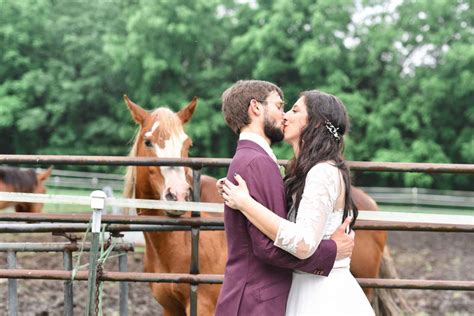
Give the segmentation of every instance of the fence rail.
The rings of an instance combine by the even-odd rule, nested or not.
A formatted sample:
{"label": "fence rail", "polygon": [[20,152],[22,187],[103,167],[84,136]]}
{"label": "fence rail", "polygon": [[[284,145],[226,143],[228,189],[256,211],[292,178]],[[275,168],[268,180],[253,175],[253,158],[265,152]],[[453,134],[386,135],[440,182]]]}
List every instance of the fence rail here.
{"label": "fence rail", "polygon": [[[386,230],[409,231],[456,232],[474,232],[474,216],[456,215],[421,214],[361,211],[361,218],[356,223],[355,228],[361,230]],[[116,215],[103,215],[102,224],[107,224],[106,230],[110,232],[129,231],[139,231],[143,230],[150,231],[189,230],[194,227],[198,227],[203,230],[223,230],[223,218],[173,218],[162,216],[138,216]],[[33,214],[7,213],[0,215],[0,222],[26,222],[30,224],[0,224],[0,232],[18,233],[23,232],[48,232],[52,229],[56,232],[80,232],[85,230],[91,214]]]}
{"label": "fence rail", "polygon": [[[161,166],[185,166],[200,169],[204,167],[227,167],[230,163],[231,159],[227,158],[183,158],[179,159],[173,158],[155,158],[133,157],[103,156],[71,156],[49,155],[0,155],[0,164],[39,164],[46,165],[50,164],[59,165],[106,165]],[[429,163],[407,163],[348,161],[348,165],[352,170],[365,171],[390,172],[412,172],[435,173],[474,173],[474,164],[451,164]],[[279,165],[286,165],[288,160],[278,160]]]}
{"label": "fence rail", "polygon": [[[182,274],[160,273],[122,272],[118,272],[104,271],[99,280],[105,281],[124,282],[122,281],[141,282],[185,283],[192,284],[219,284],[223,282],[223,275],[205,274]],[[358,278],[357,280],[362,287],[379,288],[421,289],[442,290],[455,290],[474,291],[474,281],[441,280],[403,279],[376,279]],[[16,269],[0,269],[0,278],[25,279],[71,280],[72,272],[66,271],[44,270]],[[79,271],[74,278],[79,281],[88,281],[88,276],[86,271]]]}

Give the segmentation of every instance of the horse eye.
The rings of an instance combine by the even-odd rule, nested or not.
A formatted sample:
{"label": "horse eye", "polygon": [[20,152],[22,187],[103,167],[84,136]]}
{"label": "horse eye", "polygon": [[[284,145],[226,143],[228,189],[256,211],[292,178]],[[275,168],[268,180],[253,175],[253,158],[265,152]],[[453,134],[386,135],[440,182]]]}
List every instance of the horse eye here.
{"label": "horse eye", "polygon": [[147,139],[147,140],[144,141],[145,146],[148,147],[153,147],[153,145],[151,141]]}

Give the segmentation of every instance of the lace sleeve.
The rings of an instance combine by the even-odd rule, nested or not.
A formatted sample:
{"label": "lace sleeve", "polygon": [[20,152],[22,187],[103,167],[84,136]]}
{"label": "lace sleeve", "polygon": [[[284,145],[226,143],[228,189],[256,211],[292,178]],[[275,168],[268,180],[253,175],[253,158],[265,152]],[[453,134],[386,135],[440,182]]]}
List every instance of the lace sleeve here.
{"label": "lace sleeve", "polygon": [[328,163],[319,163],[308,172],[302,197],[299,207],[295,223],[284,219],[280,221],[277,235],[274,244],[278,247],[288,252],[301,259],[305,259],[311,256],[316,250],[323,237],[327,220],[329,215],[334,209],[335,205],[340,189],[340,182],[338,169]]}

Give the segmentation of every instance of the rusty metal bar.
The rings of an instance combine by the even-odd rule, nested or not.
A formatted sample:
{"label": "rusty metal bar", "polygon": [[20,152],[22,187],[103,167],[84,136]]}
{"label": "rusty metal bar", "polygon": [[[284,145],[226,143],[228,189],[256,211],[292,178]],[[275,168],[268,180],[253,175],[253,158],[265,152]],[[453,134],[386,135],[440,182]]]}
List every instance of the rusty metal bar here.
{"label": "rusty metal bar", "polygon": [[357,280],[362,287],[375,288],[385,288],[412,289],[447,290],[474,291],[474,281],[443,280],[425,280],[417,279],[419,280],[411,279],[379,279],[361,278],[357,278]]}
{"label": "rusty metal bar", "polygon": [[[471,225],[455,225],[437,224],[415,223],[396,223],[374,222],[362,222],[356,223],[355,230],[375,230],[398,231],[414,231],[437,232],[466,233],[474,233],[474,227]],[[17,224],[2,224],[0,227],[0,233],[37,233],[84,232],[87,227],[87,224],[78,224],[72,225],[63,224],[59,227],[58,224],[25,224],[21,226]],[[161,225],[152,224],[148,225],[110,225],[106,226],[106,232],[112,232],[141,231],[188,231],[192,229],[188,226]],[[199,229],[209,231],[224,230],[223,224],[219,226],[204,226]]]}
{"label": "rusty metal bar", "polygon": [[[64,281],[64,315],[67,316],[73,316],[73,309],[74,305],[73,300],[73,284],[71,280],[71,279]],[[64,270],[67,271],[71,271],[73,270],[73,266],[72,251],[67,249],[65,249],[63,253],[63,260]]]}
{"label": "rusty metal bar", "polygon": [[[0,252],[6,252],[10,251],[19,252],[61,252],[66,251],[70,252],[79,251],[81,248],[81,246],[75,243],[64,242],[46,243],[20,242],[0,242]],[[134,247],[132,243],[119,243],[114,246],[113,251],[133,251]],[[90,251],[90,243],[85,243],[83,247],[83,251]]]}
{"label": "rusty metal bar", "polygon": [[[201,230],[223,230],[223,218],[172,218],[161,216],[128,216],[106,215],[102,221],[109,224],[106,229],[113,232],[146,230],[151,231],[188,230],[192,227],[200,227]],[[54,225],[50,224],[21,224],[0,224],[0,233],[5,232],[62,232],[66,231],[73,232],[80,232],[85,230],[85,225],[88,221],[88,214],[30,214],[12,213],[10,214],[0,214],[0,221],[12,221],[45,222],[62,223],[73,222],[73,224]],[[361,230],[382,230],[450,232],[474,232],[474,225],[468,224],[446,224],[394,222],[367,220],[359,220],[356,224],[355,228]],[[123,223],[121,224],[110,224],[112,223]]]}
{"label": "rusty metal bar", "polygon": [[[199,274],[199,226],[193,226],[191,230],[192,242],[192,248],[191,261],[190,274]],[[200,189],[201,169],[193,169],[193,196],[194,202],[200,202]],[[192,212],[191,215],[192,219],[196,220],[196,219],[200,220],[200,212]]]}
{"label": "rusty metal bar", "polygon": [[[0,164],[39,164],[46,165],[50,164],[59,165],[107,165],[164,166],[185,166],[197,168],[202,168],[206,166],[213,167],[228,167],[231,160],[230,158],[182,158],[178,159],[172,158],[156,158],[134,157],[108,156],[75,156],[53,155],[0,155]],[[412,163],[380,162],[348,161],[348,165],[352,170],[363,171],[394,172],[414,172],[437,173],[474,173],[474,164],[450,164],[428,163]],[[288,160],[278,160],[279,165],[286,165]]]}
{"label": "rusty metal bar", "polygon": [[[127,316],[128,314],[128,282],[123,280],[120,284],[119,305],[120,303],[119,311],[119,315],[122,316]],[[121,251],[118,259],[119,261],[119,272],[124,272],[124,273],[128,272],[128,264],[127,266],[128,253],[124,251]]]}
{"label": "rusty metal bar", "polygon": [[463,173],[474,174],[474,164],[452,164],[430,163],[416,163],[394,162],[376,162],[354,161],[348,161],[347,163],[351,170],[356,171],[395,172],[410,172],[433,173]]}
{"label": "rusty metal bar", "polygon": [[50,155],[0,155],[0,164],[38,164],[47,165],[51,164],[56,165],[117,165],[140,166],[184,166],[197,168],[201,168],[205,166],[220,167],[227,167],[230,163],[231,159],[227,158],[156,158],[136,157],[114,156],[92,156]]}
{"label": "rusty metal bar", "polygon": [[[102,224],[154,224],[196,226],[215,226],[224,224],[222,218],[192,218],[188,217],[174,218],[163,216],[150,216],[110,215],[104,215],[102,219]],[[7,213],[3,214],[0,214],[0,222],[11,221],[17,222],[19,221],[23,221],[31,223],[38,222],[88,223],[90,218],[90,213],[60,214],[28,213]]]}
{"label": "rusty metal bar", "polygon": [[[18,308],[17,289],[17,280],[14,278],[10,278],[8,281],[8,315],[11,316],[16,316],[18,311],[17,308]],[[7,265],[8,267],[7,271],[16,269],[17,262],[16,257],[16,252],[12,251],[9,251],[7,255]]]}
{"label": "rusty metal bar", "polygon": [[[223,275],[205,274],[201,274],[197,275],[189,274],[159,273],[127,272],[118,272],[104,271],[101,281],[110,281],[119,282],[123,281],[136,282],[153,282],[176,283],[191,283],[196,284],[200,283],[207,284],[219,284],[223,282]],[[0,278],[15,279],[39,279],[62,280],[71,279],[71,272],[58,270],[41,270],[19,269],[0,269]],[[75,280],[80,281],[88,281],[88,271],[78,271],[75,276]]]}
{"label": "rusty metal bar", "polygon": [[[190,273],[195,275],[199,273],[199,238],[200,232],[199,227],[192,227],[191,232],[191,256]],[[200,189],[201,169],[193,168],[193,198],[194,202],[200,202]],[[197,316],[197,299],[198,301],[197,284],[191,284],[190,289],[190,312],[191,316]],[[200,218],[200,212],[192,212],[191,214],[192,218]]]}
{"label": "rusty metal bar", "polygon": [[438,224],[416,223],[402,223],[379,221],[371,221],[361,220],[356,222],[355,227],[356,230],[376,230],[399,231],[414,231],[437,232],[442,232],[465,233],[474,233],[474,225],[464,225]]}
{"label": "rusty metal bar", "polygon": [[[223,282],[223,275],[215,274],[201,274],[197,275],[189,274],[155,273],[127,272],[117,272],[105,271],[100,281],[106,281],[119,282],[123,281],[136,282],[155,282],[174,283],[205,284],[219,284]],[[451,290],[474,291],[474,281],[444,280],[428,280],[406,279],[375,279],[359,278],[357,280],[362,287],[383,288],[418,289],[443,290]],[[65,280],[71,278],[71,272],[67,271],[43,270],[38,270],[18,269],[14,270],[8,269],[0,269],[0,278],[29,279],[38,279]],[[75,280],[82,281],[87,281],[87,271],[79,271],[76,275]]]}
{"label": "rusty metal bar", "polygon": [[[361,221],[361,223],[356,223],[355,230],[375,230],[398,231],[414,231],[437,232],[466,233],[474,233],[474,227],[471,225],[455,225],[437,224],[415,223],[402,223],[366,222]],[[77,233],[84,232],[88,224],[62,224],[58,226],[60,224],[0,224],[0,233],[54,233],[75,232]],[[148,225],[106,225],[106,231],[109,232],[148,231],[188,231],[192,229],[188,226],[160,225],[154,224]],[[224,230],[224,225],[218,226],[204,226],[199,229],[209,231]]]}
{"label": "rusty metal bar", "polygon": [[[146,225],[160,225],[200,227],[201,228],[215,226],[223,226],[223,218],[172,218],[164,216],[140,216],[118,215],[104,215],[102,221],[105,224],[114,224],[108,227],[120,227],[127,231],[131,230],[126,228],[129,225],[121,225],[119,224]],[[471,232],[474,226],[467,223],[464,225],[458,224],[454,225],[448,224],[420,223],[411,223],[393,222],[374,220],[358,220],[356,224],[356,228],[361,229],[377,229],[378,226],[382,230],[398,230],[435,229],[444,229],[448,231],[454,231],[457,227],[460,232]],[[5,214],[0,214],[0,222],[19,222],[24,221],[30,223],[48,222],[55,223],[88,223],[89,213],[69,214],[41,214],[7,213]]]}
{"label": "rusty metal bar", "polygon": [[[375,230],[398,231],[414,231],[437,232],[468,233],[474,233],[474,227],[471,225],[457,225],[437,224],[415,223],[406,223],[370,222],[361,221],[356,223],[355,230]],[[43,233],[84,232],[87,227],[86,224],[23,224],[0,224],[0,233]],[[106,225],[106,232],[145,231],[188,231],[192,229],[188,226],[183,226],[165,225],[152,224],[148,225]],[[204,226],[199,229],[209,231],[224,230],[224,225],[217,226]]]}
{"label": "rusty metal bar", "polygon": [[[0,233],[63,233],[68,232],[83,233],[87,228],[87,224],[0,224]],[[117,233],[131,231],[187,231],[192,230],[190,226],[160,225],[153,224],[149,225],[107,225],[105,231],[113,233]],[[203,230],[210,231],[219,230],[224,230],[223,226],[205,226],[200,229]]]}

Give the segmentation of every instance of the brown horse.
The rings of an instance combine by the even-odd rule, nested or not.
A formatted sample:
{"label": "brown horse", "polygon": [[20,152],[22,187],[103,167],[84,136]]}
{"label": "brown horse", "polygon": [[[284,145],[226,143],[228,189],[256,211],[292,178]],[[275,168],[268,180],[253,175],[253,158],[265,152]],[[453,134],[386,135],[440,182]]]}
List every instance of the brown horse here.
{"label": "brown horse", "polygon": [[[188,150],[192,143],[184,131],[183,126],[191,117],[195,109],[197,102],[195,98],[183,109],[176,114],[166,108],[159,108],[149,113],[131,101],[125,96],[125,100],[135,121],[140,125],[130,156],[170,158],[177,158],[188,157]],[[185,201],[189,201],[192,196],[191,188],[192,178],[191,168],[176,167],[139,166],[128,168],[124,196],[142,199],[155,199]],[[144,267],[145,272],[189,273],[190,268],[191,240],[190,232],[180,231],[170,232],[144,232],[146,246],[145,250]],[[214,274],[223,274],[226,260],[226,245],[224,231],[201,231],[199,241],[199,267],[200,273]],[[165,316],[190,314],[190,285],[184,284],[149,283],[154,296],[163,307]],[[198,285],[198,315],[213,315],[221,285]],[[201,180],[201,202],[223,202],[215,188],[216,179],[202,175]],[[176,216],[184,213],[158,210],[137,210],[139,215],[165,215]],[[210,216],[203,212],[202,217]]]}
{"label": "brown horse", "polygon": [[[45,194],[46,190],[43,182],[49,177],[52,171],[52,167],[41,173],[37,174],[32,170],[23,170],[11,167],[0,167],[0,192],[10,192],[33,193]],[[14,206],[17,213],[18,212],[26,212],[37,213],[41,212],[43,205],[42,203],[11,202],[7,201],[0,201],[0,209]]]}
{"label": "brown horse", "polygon": [[[140,125],[130,156],[170,158],[179,158],[188,157],[188,151],[191,141],[184,131],[183,126],[191,117],[196,107],[196,98],[177,114],[166,108],[159,108],[151,112],[146,111],[125,96],[125,101],[136,123]],[[191,195],[191,172],[189,168],[146,166],[129,167],[126,178],[125,196],[143,199],[189,200]],[[178,232],[144,232],[146,243],[145,272],[188,273],[190,268],[191,237],[189,232],[176,231]],[[367,278],[377,278],[386,240],[386,233],[381,231],[357,231],[356,236],[355,247],[352,259],[352,271],[356,277]],[[224,232],[203,231],[200,238],[199,251],[200,273],[223,274],[227,252]],[[189,314],[189,285],[151,283],[153,295],[164,308],[164,315],[182,315]],[[198,315],[213,315],[220,287],[216,285],[198,285]],[[201,177],[201,201],[223,203],[215,187],[216,179],[206,176]],[[378,210],[376,203],[360,189],[353,188],[353,197],[359,209],[368,210]],[[139,214],[156,215],[165,215],[165,211],[153,210],[139,210]],[[373,295],[372,290],[367,289],[366,293],[371,299]],[[167,212],[173,216],[179,214]],[[202,216],[207,216],[204,212]]]}

